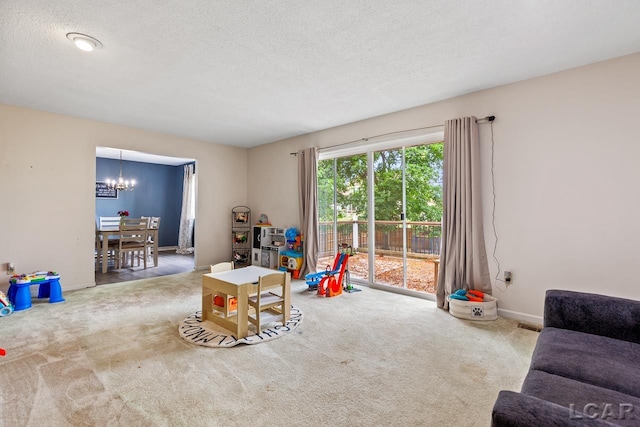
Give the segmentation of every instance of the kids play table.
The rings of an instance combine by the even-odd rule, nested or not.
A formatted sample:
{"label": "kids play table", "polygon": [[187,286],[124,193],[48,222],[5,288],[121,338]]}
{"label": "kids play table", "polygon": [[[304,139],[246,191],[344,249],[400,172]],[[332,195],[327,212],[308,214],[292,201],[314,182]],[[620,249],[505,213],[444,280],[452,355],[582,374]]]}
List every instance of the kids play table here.
{"label": "kids play table", "polygon": [[[279,272],[279,271],[257,266],[246,267],[222,272],[204,274],[202,286],[203,295],[202,300],[202,321],[210,321],[227,329],[234,333],[237,339],[243,338],[248,335],[248,297],[251,287],[257,284],[259,277]],[[212,304],[212,297],[220,293],[237,299],[237,309],[232,312],[224,314]],[[284,298],[285,319],[290,319],[290,288],[286,288]]]}
{"label": "kids play table", "polygon": [[36,273],[29,275],[16,276],[10,279],[10,286],[8,290],[8,297],[14,307],[14,311],[18,311],[28,309],[32,307],[31,295],[29,287],[33,285],[39,285],[38,298],[49,298],[49,303],[55,303],[64,302],[65,300],[62,296],[60,281],[60,275],[47,275],[47,273]]}

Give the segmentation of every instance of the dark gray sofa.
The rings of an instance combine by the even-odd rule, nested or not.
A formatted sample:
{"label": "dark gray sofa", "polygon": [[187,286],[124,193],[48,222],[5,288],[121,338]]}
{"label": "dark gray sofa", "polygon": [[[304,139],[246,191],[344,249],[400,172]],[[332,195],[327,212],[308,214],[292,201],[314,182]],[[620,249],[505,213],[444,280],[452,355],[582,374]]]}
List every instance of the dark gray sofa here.
{"label": "dark gray sofa", "polygon": [[493,408],[492,417],[492,426],[560,426],[601,425],[640,426],[640,301],[587,293],[559,290],[546,291],[544,310],[544,327],[540,334],[533,353],[529,371],[525,379],[520,393],[509,391],[501,391]]}

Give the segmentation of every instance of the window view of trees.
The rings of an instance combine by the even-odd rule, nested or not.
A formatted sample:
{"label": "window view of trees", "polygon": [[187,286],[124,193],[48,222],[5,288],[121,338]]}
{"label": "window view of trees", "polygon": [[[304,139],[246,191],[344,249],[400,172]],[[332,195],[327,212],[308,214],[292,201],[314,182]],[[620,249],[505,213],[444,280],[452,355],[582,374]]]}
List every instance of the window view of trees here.
{"label": "window view of trees", "polygon": [[[367,169],[366,154],[335,159],[318,161],[318,187],[319,221],[332,221],[336,210],[338,220],[351,219],[356,213],[359,220],[367,220]],[[406,148],[405,152],[406,160],[406,179],[407,221],[440,221],[442,216],[442,178],[443,144],[439,143]],[[376,219],[392,220],[397,221],[401,220],[402,206],[402,185],[401,150],[388,150],[374,153],[375,195],[375,205]],[[336,170],[336,198],[334,207],[334,165]]]}
{"label": "window view of trees", "polygon": [[[367,219],[367,165],[366,154],[335,159],[331,159],[318,162],[318,187],[319,221],[333,221],[335,208],[338,221],[346,219],[351,220],[353,215],[357,214],[359,219]],[[334,207],[334,183],[336,187],[336,202]],[[334,178],[334,165],[337,178]]]}
{"label": "window view of trees", "polygon": [[442,221],[442,192],[443,158],[443,143],[407,148],[406,150],[407,208],[407,220],[412,221]]}

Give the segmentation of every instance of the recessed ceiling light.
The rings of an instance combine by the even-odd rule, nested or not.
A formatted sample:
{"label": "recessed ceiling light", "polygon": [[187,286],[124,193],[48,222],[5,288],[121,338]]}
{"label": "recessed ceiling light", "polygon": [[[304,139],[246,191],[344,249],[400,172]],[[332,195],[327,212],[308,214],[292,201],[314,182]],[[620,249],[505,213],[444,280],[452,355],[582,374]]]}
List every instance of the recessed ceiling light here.
{"label": "recessed ceiling light", "polygon": [[89,52],[102,47],[102,43],[98,40],[90,36],[80,33],[72,32],[65,35],[69,40],[73,41],[76,46],[81,50]]}

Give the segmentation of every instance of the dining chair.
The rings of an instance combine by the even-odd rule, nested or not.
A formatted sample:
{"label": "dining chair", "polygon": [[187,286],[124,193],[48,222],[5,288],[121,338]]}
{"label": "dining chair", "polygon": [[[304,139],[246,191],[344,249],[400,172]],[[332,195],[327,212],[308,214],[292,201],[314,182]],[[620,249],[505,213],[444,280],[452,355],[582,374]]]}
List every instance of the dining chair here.
{"label": "dining chair", "polygon": [[[147,236],[147,220],[142,218],[124,218],[121,223],[120,228],[120,233],[117,256],[117,267],[120,272],[124,260],[126,262],[127,254],[131,253],[131,265],[133,266],[134,257],[136,253],[146,253],[148,247]],[[143,256],[144,269],[148,268],[146,256]]]}
{"label": "dining chair", "polygon": [[[103,237],[96,232],[96,240],[95,244],[96,248],[96,272],[98,269],[98,265],[102,262],[108,262],[113,259],[114,263],[118,244],[118,238],[112,238],[108,239],[108,260],[101,260],[101,251],[99,250],[102,244],[102,239]],[[97,230],[118,230],[120,225],[121,218],[119,216],[111,217],[99,216],[96,224]]]}
{"label": "dining chair", "polygon": [[156,217],[152,216],[151,218],[150,216],[149,227],[151,229],[159,229],[161,217]]}
{"label": "dining chair", "polygon": [[160,224],[161,217],[153,217],[148,217],[148,234],[147,238],[148,244],[148,249],[146,255],[150,261],[152,256],[154,260],[154,265],[157,265],[157,243]]}
{"label": "dining chair", "polygon": [[277,273],[261,276],[258,281],[256,294],[248,296],[248,303],[249,307],[254,309],[255,313],[250,313],[248,316],[249,323],[253,324],[256,328],[258,335],[264,326],[276,321],[279,321],[284,326],[286,322],[284,305],[285,295],[290,286],[290,274],[288,273]]}
{"label": "dining chair", "polygon": [[121,216],[107,217],[100,216],[99,219],[98,228],[102,230],[108,230],[112,229],[116,230],[120,227]]}

